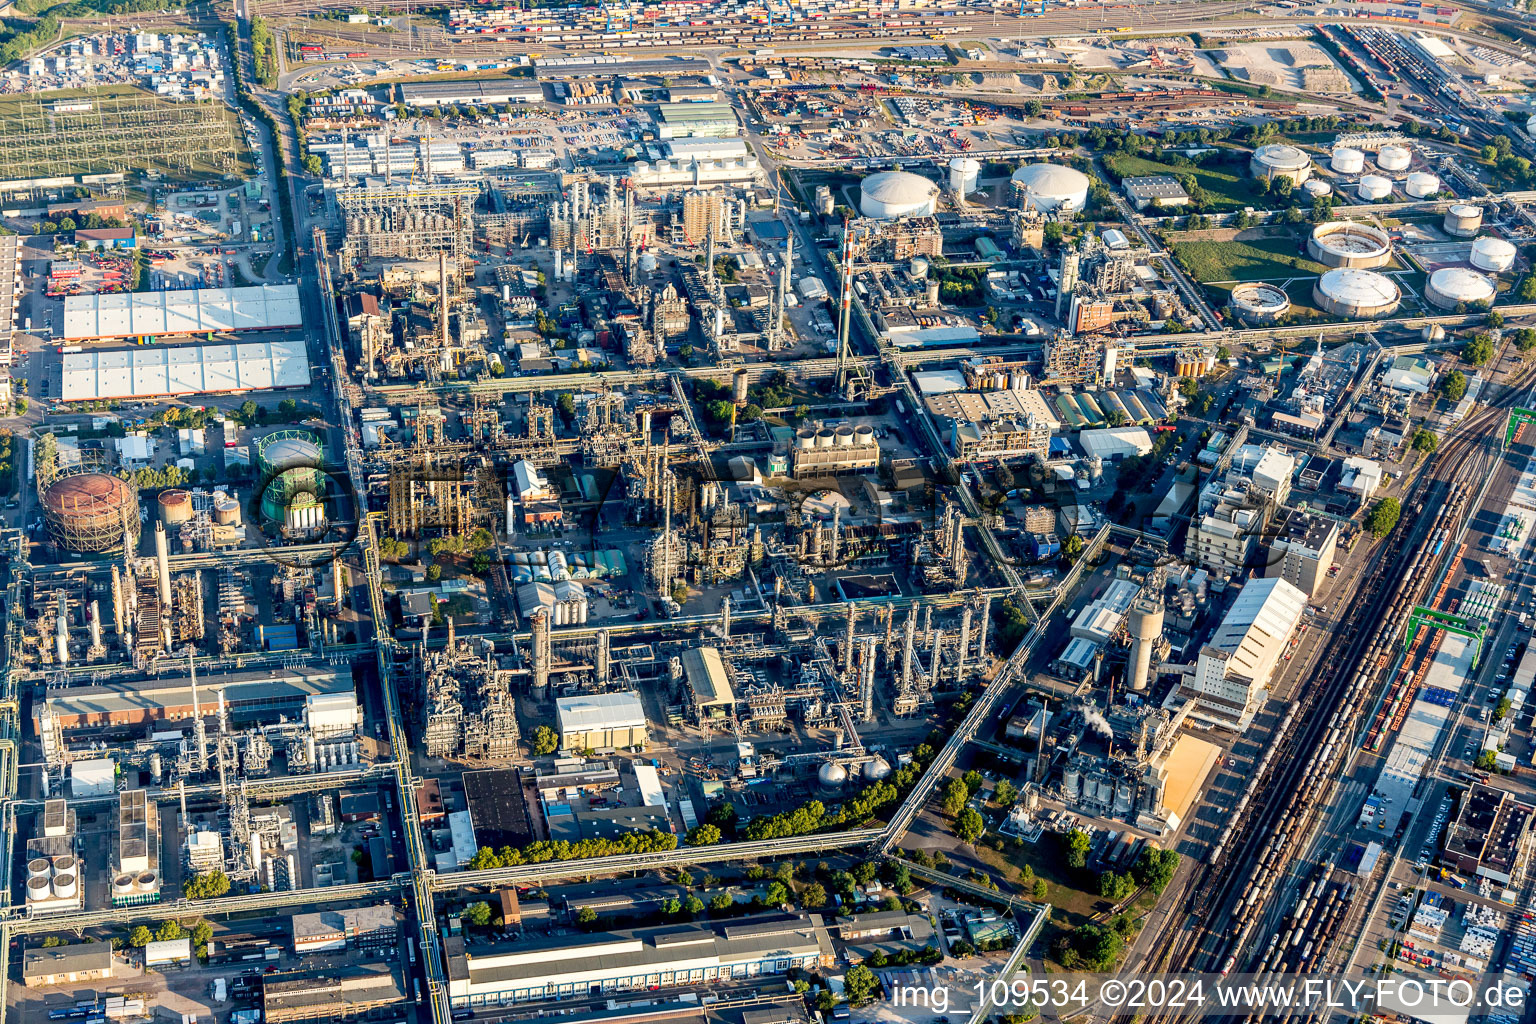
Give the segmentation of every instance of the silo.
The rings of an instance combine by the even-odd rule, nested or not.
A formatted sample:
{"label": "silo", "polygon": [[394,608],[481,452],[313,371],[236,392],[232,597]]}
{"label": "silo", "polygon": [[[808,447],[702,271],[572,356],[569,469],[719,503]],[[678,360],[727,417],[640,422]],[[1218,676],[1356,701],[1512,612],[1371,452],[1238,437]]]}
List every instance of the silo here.
{"label": "silo", "polygon": [[949,186],[951,191],[962,198],[976,189],[981,164],[974,158],[958,156],[951,159],[948,166],[949,172]]}
{"label": "silo", "polygon": [[1127,684],[1132,691],[1141,692],[1146,690],[1149,682],[1150,664],[1154,646],[1161,636],[1164,624],[1164,606],[1158,596],[1143,593],[1134,600],[1128,618],[1128,630],[1132,643],[1127,671],[1128,675]]}

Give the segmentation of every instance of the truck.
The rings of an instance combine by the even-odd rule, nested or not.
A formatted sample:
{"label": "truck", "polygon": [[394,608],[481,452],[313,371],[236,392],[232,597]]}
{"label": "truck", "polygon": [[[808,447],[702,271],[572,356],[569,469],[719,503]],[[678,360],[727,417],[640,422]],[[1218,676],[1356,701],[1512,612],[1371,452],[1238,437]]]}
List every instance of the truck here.
{"label": "truck", "polygon": [[218,1003],[224,1003],[227,999],[227,990],[226,979],[222,977],[214,978],[212,989],[212,996],[214,1001]]}

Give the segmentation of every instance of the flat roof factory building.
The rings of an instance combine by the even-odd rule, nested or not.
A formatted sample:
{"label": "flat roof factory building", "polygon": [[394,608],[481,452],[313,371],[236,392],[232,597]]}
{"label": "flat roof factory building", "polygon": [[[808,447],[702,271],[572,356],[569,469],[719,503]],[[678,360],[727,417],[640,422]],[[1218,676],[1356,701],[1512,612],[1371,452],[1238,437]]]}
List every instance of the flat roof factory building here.
{"label": "flat roof factory building", "polygon": [[235,288],[205,288],[151,292],[125,292],[65,296],[61,338],[68,341],[134,337],[217,333],[297,327],[302,326],[298,285],[261,285]]}
{"label": "flat roof factory building", "polygon": [[513,102],[538,103],[544,99],[542,87],[527,80],[493,79],[486,80],[451,81],[402,84],[400,90],[402,101],[405,105],[416,108],[467,104],[472,105],[503,104]]}
{"label": "flat roof factory building", "polygon": [[62,354],[56,393],[65,402],[144,398],[257,391],[307,387],[312,380],[304,341],[272,342],[256,342],[69,352]]}
{"label": "flat roof factory building", "polygon": [[647,739],[647,724],[640,698],[633,690],[612,693],[592,694],[558,698],[556,702],[561,748],[565,750],[597,749],[644,745]]}
{"label": "flat roof factory building", "polygon": [[812,971],[832,966],[834,953],[829,934],[817,917],[804,914],[770,914],[725,921],[663,926],[585,935],[554,936],[481,951],[448,952],[449,1005],[456,1009],[626,991],[643,991],[681,987],[698,989],[713,982],[783,974],[792,968]]}

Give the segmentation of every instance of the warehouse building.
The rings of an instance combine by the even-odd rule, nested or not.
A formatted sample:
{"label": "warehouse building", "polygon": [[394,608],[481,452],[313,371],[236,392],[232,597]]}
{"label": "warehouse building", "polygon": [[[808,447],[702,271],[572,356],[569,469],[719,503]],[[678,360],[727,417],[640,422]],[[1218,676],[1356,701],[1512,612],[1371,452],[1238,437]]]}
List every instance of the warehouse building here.
{"label": "warehouse building", "polygon": [[1440,855],[1441,863],[1459,873],[1484,877],[1507,886],[1524,875],[1524,864],[1530,853],[1532,835],[1531,826],[1536,809],[1506,791],[1474,783],[1463,800],[1455,821],[1448,828],[1445,846]]}
{"label": "warehouse building", "polygon": [[998,390],[994,391],[953,391],[929,395],[926,400],[930,412],[938,419],[956,457],[962,461],[1017,457],[1047,453],[1052,434],[1060,425],[1040,392],[1035,390]]}
{"label": "warehouse building", "polygon": [[509,103],[538,103],[544,100],[542,88],[531,80],[502,79],[434,82],[401,84],[400,89],[402,102],[408,107],[421,108],[449,105],[464,105],[483,106],[491,104],[501,105]]}
{"label": "warehouse building", "polygon": [[62,354],[55,393],[65,402],[147,398],[269,390],[306,387],[312,382],[304,341],[291,341],[139,348],[117,350],[69,352]]}
{"label": "warehouse building", "polygon": [[658,138],[665,139],[709,137],[718,138],[733,137],[739,135],[739,127],[731,104],[727,102],[685,102],[681,103],[663,103],[658,106],[659,119]]}
{"label": "warehouse building", "polygon": [[374,1015],[406,1003],[405,984],[391,964],[373,963],[309,972],[286,972],[267,975],[262,984],[263,1019],[270,1024],[301,1020],[345,1020]]}
{"label": "warehouse building", "polygon": [[21,979],[26,986],[35,987],[70,984],[111,978],[113,974],[112,948],[109,942],[98,941],[55,947],[30,946],[23,954]]}
{"label": "warehouse building", "polygon": [[602,749],[644,745],[647,741],[647,723],[639,696],[633,690],[600,694],[589,694],[558,698],[556,702],[558,723],[562,750]]}
{"label": "warehouse building", "polygon": [[294,915],[291,919],[294,953],[301,956],[312,953],[348,949],[370,951],[389,950],[399,945],[401,916],[393,906],[381,905]]}
{"label": "warehouse building", "polygon": [[1153,447],[1149,432],[1141,427],[1118,427],[1120,428],[1088,429],[1080,431],[1078,438],[1085,453],[1091,457],[1099,457],[1107,461],[1117,461],[1125,457],[1148,455]]}
{"label": "warehouse building", "polygon": [[810,971],[832,966],[834,952],[829,934],[818,918],[804,914],[771,914],[726,921],[665,926],[583,935],[554,936],[481,951],[450,950],[448,957],[449,999],[455,1009],[634,991],[680,988],[696,990],[715,982],[784,974],[792,968]]}
{"label": "warehouse building", "polygon": [[1304,614],[1307,603],[1305,593],[1281,578],[1252,579],[1242,589],[1210,640],[1201,648],[1194,676],[1180,687],[1180,697],[1196,700],[1195,718],[1239,730],[1246,729],[1261,703],[1275,668],[1279,665],[1291,636]]}
{"label": "warehouse building", "polygon": [[712,646],[686,651],[682,657],[682,666],[688,686],[690,708],[696,720],[729,718],[733,715],[736,699],[720,651]]}
{"label": "warehouse building", "polygon": [[123,292],[65,296],[61,337],[68,341],[246,331],[303,326],[297,285],[261,285],[235,288],[205,288],[148,292]]}
{"label": "warehouse building", "polygon": [[[222,691],[229,720],[240,725],[274,721],[280,716],[309,720],[311,703],[328,707],[327,722],[335,720],[339,713],[328,701],[314,703],[309,698],[341,694],[352,698],[352,713],[355,717],[355,689],[349,667],[325,665],[230,673],[199,677],[200,709],[204,714],[214,714],[214,694]],[[139,726],[190,719],[194,713],[190,677],[168,677],[71,688],[59,691],[46,702],[62,729]]]}
{"label": "warehouse building", "polygon": [[1188,205],[1190,196],[1176,178],[1170,175],[1125,177],[1121,183],[1126,194],[1139,213],[1154,205],[1166,208]]}
{"label": "warehouse building", "polygon": [[493,769],[463,773],[464,791],[477,846],[489,846],[498,850],[504,846],[523,847],[536,838],[524,793],[522,774],[519,769]]}

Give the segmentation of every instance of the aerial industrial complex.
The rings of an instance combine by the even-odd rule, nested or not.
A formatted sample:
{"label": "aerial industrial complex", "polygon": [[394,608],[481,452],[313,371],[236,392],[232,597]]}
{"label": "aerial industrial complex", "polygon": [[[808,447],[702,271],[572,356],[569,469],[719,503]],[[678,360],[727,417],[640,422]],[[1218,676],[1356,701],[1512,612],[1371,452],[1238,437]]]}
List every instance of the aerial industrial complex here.
{"label": "aerial industrial complex", "polygon": [[[325,10],[288,0],[79,16],[78,4],[7,14],[0,226],[0,556],[4,561],[0,776],[8,823],[0,928],[0,1015],[77,1024],[592,1022],[1013,1024],[1047,1008],[1008,1000],[1028,979],[1079,973],[1098,982],[1074,1015],[1118,1017],[1103,981],[1167,974],[1288,983],[1302,976],[1508,983],[1523,999],[1536,975],[1536,706],[1531,544],[1536,522],[1536,62],[1521,5],[1243,0],[698,4]],[[1448,1020],[1402,999],[1309,1007],[1308,1020]]]}

